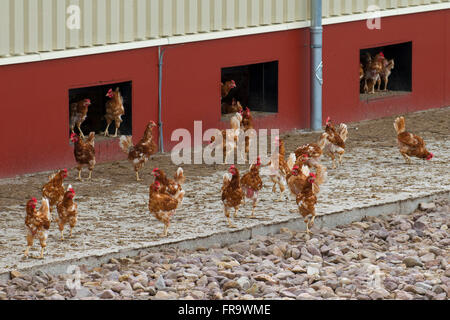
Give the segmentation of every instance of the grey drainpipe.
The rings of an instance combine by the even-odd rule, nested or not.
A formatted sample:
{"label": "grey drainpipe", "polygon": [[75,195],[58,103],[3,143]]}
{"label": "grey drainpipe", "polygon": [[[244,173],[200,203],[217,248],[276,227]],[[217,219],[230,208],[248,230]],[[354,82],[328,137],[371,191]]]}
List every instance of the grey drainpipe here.
{"label": "grey drainpipe", "polygon": [[322,56],[323,34],[322,21],[322,0],[311,0],[311,78],[311,115],[310,122],[312,131],[317,131],[322,129],[322,95],[323,75],[322,71],[323,67]]}
{"label": "grey drainpipe", "polygon": [[162,89],[163,69],[163,62],[165,49],[161,51],[161,47],[158,47],[159,68],[159,97],[158,95],[159,101],[159,134],[160,150],[163,154],[164,152],[164,145],[163,132],[162,111]]}

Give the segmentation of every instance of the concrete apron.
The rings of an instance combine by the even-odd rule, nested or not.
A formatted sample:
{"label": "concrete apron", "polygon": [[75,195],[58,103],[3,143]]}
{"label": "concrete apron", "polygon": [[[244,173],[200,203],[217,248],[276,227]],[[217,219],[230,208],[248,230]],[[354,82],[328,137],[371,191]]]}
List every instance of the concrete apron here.
{"label": "concrete apron", "polygon": [[[283,222],[267,223],[263,223],[252,227],[239,230],[231,230],[218,232],[207,236],[168,242],[161,244],[154,244],[147,246],[133,246],[124,248],[117,250],[106,250],[98,254],[93,254],[84,257],[71,259],[64,259],[47,263],[44,260],[41,264],[30,267],[16,270],[26,274],[33,274],[39,270],[48,273],[56,275],[66,273],[69,266],[74,265],[85,265],[89,268],[95,268],[107,263],[113,258],[117,259],[121,258],[138,256],[139,252],[148,249],[153,249],[170,247],[194,250],[198,248],[207,248],[216,245],[224,246],[251,239],[256,236],[263,235],[265,236],[279,233],[282,228],[286,228],[301,231],[305,231],[305,224],[302,217],[298,216]],[[317,216],[315,220],[315,228],[321,228],[323,227],[332,228],[343,225],[347,225],[353,222],[361,221],[365,217],[373,216],[371,217],[393,214],[397,214],[401,215],[410,214],[417,210],[420,203],[425,202],[432,202],[439,198],[446,198],[450,199],[450,190],[435,192],[424,196],[416,197],[373,205],[332,212]],[[4,271],[0,273],[0,281],[4,281],[10,279],[10,271]]]}

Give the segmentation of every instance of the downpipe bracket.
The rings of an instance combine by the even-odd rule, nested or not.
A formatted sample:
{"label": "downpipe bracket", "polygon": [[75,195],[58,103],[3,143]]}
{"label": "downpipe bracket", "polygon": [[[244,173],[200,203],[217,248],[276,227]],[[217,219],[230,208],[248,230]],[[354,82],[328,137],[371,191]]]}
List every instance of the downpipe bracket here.
{"label": "downpipe bracket", "polygon": [[322,87],[323,83],[323,62],[322,60],[315,70],[315,76],[316,78],[319,82]]}

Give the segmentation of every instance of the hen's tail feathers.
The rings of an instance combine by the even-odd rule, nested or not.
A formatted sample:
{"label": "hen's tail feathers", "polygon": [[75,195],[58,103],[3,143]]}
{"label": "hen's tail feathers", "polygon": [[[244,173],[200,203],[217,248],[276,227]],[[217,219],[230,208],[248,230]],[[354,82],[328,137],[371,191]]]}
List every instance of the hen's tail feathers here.
{"label": "hen's tail feathers", "polygon": [[175,174],[174,179],[177,183],[181,185],[184,184],[185,180],[184,171],[181,167],[179,168],[178,168],[176,173]]}
{"label": "hen's tail feathers", "polygon": [[296,156],[295,153],[291,153],[287,161],[287,165],[289,169],[290,172],[293,168],[295,164],[297,159],[296,160]]}
{"label": "hen's tail feathers", "polygon": [[405,121],[404,117],[400,117],[396,118],[394,123],[394,127],[398,135],[406,131]]}
{"label": "hen's tail feathers", "polygon": [[229,184],[230,183],[232,178],[231,179],[231,174],[229,173],[225,173],[223,177],[223,185],[222,189],[226,188]]}
{"label": "hen's tail feathers", "polygon": [[342,123],[341,123],[338,130],[339,135],[344,142],[347,140],[348,136],[348,128],[346,124]]}
{"label": "hen's tail feathers", "polygon": [[175,196],[175,199],[179,202],[177,203],[182,203],[184,198],[185,192],[185,191],[181,189],[178,191],[177,192]]}
{"label": "hen's tail feathers", "polygon": [[306,175],[304,176],[309,177],[310,173],[309,167],[305,165],[303,165],[301,170],[303,175]]}
{"label": "hen's tail feathers", "polygon": [[326,167],[320,164],[316,163],[315,165],[316,171],[316,184],[320,186],[322,184],[326,181],[327,175],[327,171]]}
{"label": "hen's tail feathers", "polygon": [[87,139],[87,143],[91,144],[93,147],[95,143],[95,132],[90,132],[90,133]]}
{"label": "hen's tail feathers", "polygon": [[325,132],[321,135],[318,145],[319,146],[322,151],[327,144],[328,142],[328,134]]}
{"label": "hen's tail feathers", "polygon": [[121,136],[120,139],[119,143],[120,147],[124,153],[128,154],[131,150],[133,148],[132,137],[130,136]]}
{"label": "hen's tail feathers", "polygon": [[42,204],[40,209],[39,211],[45,214],[45,215],[47,219],[45,220],[43,225],[46,230],[48,230],[50,226],[51,217],[50,216],[50,208],[49,201],[48,199],[44,197],[42,200]]}
{"label": "hen's tail feathers", "polygon": [[235,130],[239,129],[242,121],[242,117],[240,113],[236,113],[236,115],[232,117],[230,121],[231,129]]}

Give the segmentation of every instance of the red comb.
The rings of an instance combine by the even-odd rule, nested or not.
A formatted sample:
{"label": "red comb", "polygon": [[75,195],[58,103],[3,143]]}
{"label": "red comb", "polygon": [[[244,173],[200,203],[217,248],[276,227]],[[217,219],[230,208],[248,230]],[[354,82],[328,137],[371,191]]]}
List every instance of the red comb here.
{"label": "red comb", "polygon": [[62,170],[65,172],[66,174],[68,170],[66,168]]}
{"label": "red comb", "polygon": [[75,195],[75,192],[73,188],[71,188],[67,191],[74,193]]}
{"label": "red comb", "polygon": [[236,168],[235,165],[231,165],[230,168],[231,169],[235,169]]}
{"label": "red comb", "polygon": [[31,201],[36,202],[37,202],[37,199],[33,197],[31,200]]}
{"label": "red comb", "polygon": [[297,165],[293,167],[293,170],[298,170],[299,168],[299,166]]}
{"label": "red comb", "polygon": [[310,176],[314,178],[317,176],[313,173],[310,173]]}
{"label": "red comb", "polygon": [[330,121],[331,123],[331,117],[328,117],[326,121],[327,125]]}
{"label": "red comb", "polygon": [[154,172],[158,171],[160,169],[158,168],[154,168],[153,171]]}

